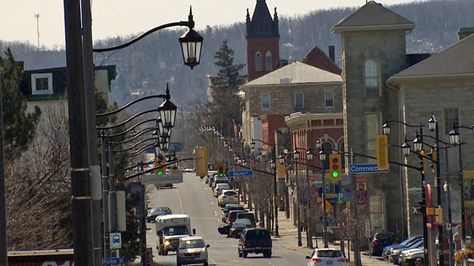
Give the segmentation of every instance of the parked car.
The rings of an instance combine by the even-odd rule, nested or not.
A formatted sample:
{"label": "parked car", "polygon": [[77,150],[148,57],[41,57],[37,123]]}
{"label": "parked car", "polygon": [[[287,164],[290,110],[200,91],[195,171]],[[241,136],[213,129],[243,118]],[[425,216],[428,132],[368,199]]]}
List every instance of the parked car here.
{"label": "parked car", "polygon": [[252,227],[256,227],[256,221],[254,213],[250,212],[240,212],[242,213],[237,213],[236,219],[248,219],[252,223]]}
{"label": "parked car", "polygon": [[[227,185],[229,181],[228,177],[225,176],[221,177],[217,175],[215,175],[214,179],[211,185],[212,190],[213,189],[215,188],[217,184],[222,183],[227,183]],[[230,189],[230,186],[229,187]]]}
{"label": "parked car", "polygon": [[424,245],[423,238],[421,238],[416,241],[410,244],[409,246],[396,248],[392,251],[390,258],[389,256],[389,261],[393,263],[398,264],[399,262],[399,257],[402,251],[419,248],[422,248]]}
{"label": "parked car", "polygon": [[214,193],[213,193],[215,197],[218,197],[224,189],[225,190],[229,190],[230,188],[228,184],[226,183],[219,183],[215,186],[214,191]]}
{"label": "parked car", "polygon": [[227,216],[229,211],[234,210],[240,210],[244,211],[245,209],[242,205],[238,204],[227,204],[221,209],[222,211],[222,222],[226,222],[227,220]]}
{"label": "parked car", "polygon": [[395,242],[396,238],[395,234],[393,233],[381,232],[375,234],[371,242],[369,247],[369,251],[372,256],[378,256],[382,255],[383,250],[386,246],[391,245]]}
{"label": "parked car", "polygon": [[242,231],[247,228],[251,228],[254,227],[249,219],[236,219],[232,224],[228,232],[228,237],[239,238]]}
{"label": "parked car", "polygon": [[243,210],[231,210],[233,211],[229,211],[229,213],[227,217],[226,223],[231,225],[237,218],[237,214],[240,213],[244,213],[247,211]]}
{"label": "parked car", "polygon": [[424,248],[415,248],[413,249],[409,249],[402,251],[399,257],[399,262],[400,266],[412,266],[416,265],[416,261],[417,259],[421,259],[421,263],[423,261],[424,257]]}
{"label": "parked car", "polygon": [[205,183],[209,184],[209,187],[212,183],[213,179],[216,174],[217,176],[217,171],[211,170],[209,170],[208,173],[207,177],[206,175]]}
{"label": "parked car", "polygon": [[166,206],[157,206],[149,211],[147,217],[146,216],[146,221],[149,223],[155,223],[156,216],[157,217],[162,215],[171,214],[172,214],[172,212],[170,208]]}
{"label": "parked car", "polygon": [[415,235],[415,236],[410,237],[401,242],[402,243],[386,246],[383,251],[382,256],[384,260],[389,261],[389,259],[394,249],[402,247],[406,247],[417,241],[417,240],[422,238],[423,237],[419,235]]}
{"label": "parked car", "polygon": [[222,190],[221,195],[218,196],[218,205],[222,207],[223,206],[230,203],[238,203],[238,194],[236,191],[232,190]]}
{"label": "parked car", "polygon": [[177,248],[176,253],[177,265],[180,266],[184,264],[193,264],[202,263],[207,266],[208,264],[208,253],[207,249],[211,246],[206,245],[202,237],[198,236],[190,236],[184,237],[179,239],[178,250]]}
{"label": "parked car", "polygon": [[315,248],[312,253],[311,256],[306,256],[306,260],[307,258],[309,260],[307,265],[310,266],[328,265],[337,266],[346,266],[347,264],[346,260],[339,248]]}
{"label": "parked car", "polygon": [[248,228],[243,230],[239,239],[238,248],[238,253],[239,257],[242,257],[246,258],[248,253],[263,253],[265,258],[270,258],[272,254],[272,241],[269,230],[264,228]]}

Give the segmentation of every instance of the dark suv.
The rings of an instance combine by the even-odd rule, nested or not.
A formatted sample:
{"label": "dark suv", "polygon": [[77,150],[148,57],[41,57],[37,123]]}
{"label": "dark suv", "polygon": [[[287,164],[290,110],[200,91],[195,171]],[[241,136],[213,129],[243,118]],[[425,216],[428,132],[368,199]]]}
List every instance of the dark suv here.
{"label": "dark suv", "polygon": [[370,254],[374,256],[378,256],[382,255],[383,250],[386,246],[391,245],[396,241],[396,237],[395,234],[386,232],[381,232],[375,234],[371,242],[369,249]]}
{"label": "dark suv", "polygon": [[248,253],[263,253],[265,258],[270,258],[272,254],[272,241],[269,230],[264,228],[247,228],[242,231],[241,236],[239,240],[238,247],[238,253],[239,257],[243,257],[246,258]]}

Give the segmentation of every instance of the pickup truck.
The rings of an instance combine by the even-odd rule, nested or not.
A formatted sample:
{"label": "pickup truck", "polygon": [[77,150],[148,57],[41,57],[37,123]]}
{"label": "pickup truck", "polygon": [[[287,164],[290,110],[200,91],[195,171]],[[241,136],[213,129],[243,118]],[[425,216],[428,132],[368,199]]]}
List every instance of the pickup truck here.
{"label": "pickup truck", "polygon": [[243,230],[239,239],[238,248],[238,253],[239,257],[243,257],[246,258],[248,253],[263,253],[264,258],[270,258],[272,254],[272,241],[269,230],[264,228],[248,228]]}

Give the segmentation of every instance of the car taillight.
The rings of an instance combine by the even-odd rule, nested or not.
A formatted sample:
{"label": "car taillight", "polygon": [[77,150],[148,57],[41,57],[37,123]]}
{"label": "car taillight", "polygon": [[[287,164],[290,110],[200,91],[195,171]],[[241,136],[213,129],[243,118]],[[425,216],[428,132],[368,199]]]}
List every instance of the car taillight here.
{"label": "car taillight", "polygon": [[312,262],[315,263],[321,262],[321,259],[317,258],[312,258]]}
{"label": "car taillight", "polygon": [[341,258],[337,259],[337,262],[345,262],[346,261],[345,258]]}

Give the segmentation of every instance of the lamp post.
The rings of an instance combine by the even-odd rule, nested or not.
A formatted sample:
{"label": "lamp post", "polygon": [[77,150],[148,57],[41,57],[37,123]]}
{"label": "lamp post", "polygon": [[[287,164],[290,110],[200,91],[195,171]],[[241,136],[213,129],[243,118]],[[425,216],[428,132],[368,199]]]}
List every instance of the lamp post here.
{"label": "lamp post", "polygon": [[[276,146],[277,145],[273,144],[272,151],[272,157],[270,165],[272,170],[273,170],[273,186],[274,190],[273,191],[273,195],[274,199],[273,200],[274,216],[275,232],[275,236],[279,238],[279,233],[278,212],[278,202],[277,196],[278,198],[277,191],[277,175],[275,161],[276,163]],[[252,142],[250,143],[251,147],[251,151],[255,149],[255,141],[258,141],[263,143],[267,145],[272,145],[260,139],[252,139]]]}
{"label": "lamp post", "polygon": [[[438,208],[441,208],[442,200],[441,174],[440,172],[439,149],[440,140],[439,139],[439,129],[438,122],[433,113],[428,120],[428,127],[430,131],[435,131],[435,147],[433,152],[435,152],[437,156],[432,156],[432,158],[435,157],[435,161],[432,163],[436,165],[435,185],[437,190],[437,202]],[[443,239],[443,227],[441,223],[438,227],[438,236],[439,244],[442,248],[444,243]],[[444,263],[444,256],[443,252],[439,252],[439,259],[438,259],[440,263]]]}
{"label": "lamp post", "polygon": [[450,142],[453,145],[458,147],[459,175],[458,179],[458,183],[460,188],[461,206],[461,236],[463,244],[466,240],[466,231],[465,209],[464,198],[465,194],[464,189],[463,168],[462,149],[463,144],[460,139],[460,132],[456,129],[470,129],[474,136],[474,124],[470,127],[459,125],[453,124],[451,131],[447,134],[449,134]]}
{"label": "lamp post", "polygon": [[307,205],[308,207],[306,211],[307,213],[307,247],[309,248],[313,248],[312,235],[313,237],[313,201],[311,195],[311,184],[309,176],[309,166],[310,166],[309,162],[313,160],[313,153],[312,153],[310,148],[308,148],[306,152],[306,170],[307,192]]}
{"label": "lamp post", "polygon": [[297,235],[297,244],[300,248],[302,245],[301,225],[300,210],[300,204],[299,200],[300,196],[300,192],[298,172],[298,161],[300,157],[300,154],[296,147],[293,153],[293,157],[295,165],[295,170],[294,168],[295,173],[296,191],[296,208],[297,212],[296,216],[297,220],[297,228],[298,226]]}
{"label": "lamp post", "polygon": [[319,153],[321,164],[322,188],[322,195],[323,215],[323,238],[324,248],[328,248],[327,229],[326,205],[326,190],[325,173],[325,169],[327,157],[326,151],[322,148],[322,142],[319,148],[320,149]]}

